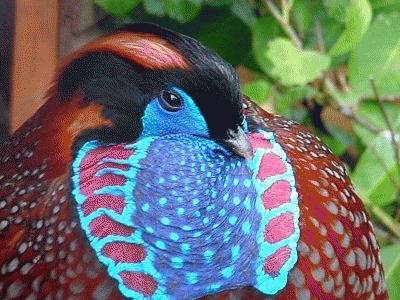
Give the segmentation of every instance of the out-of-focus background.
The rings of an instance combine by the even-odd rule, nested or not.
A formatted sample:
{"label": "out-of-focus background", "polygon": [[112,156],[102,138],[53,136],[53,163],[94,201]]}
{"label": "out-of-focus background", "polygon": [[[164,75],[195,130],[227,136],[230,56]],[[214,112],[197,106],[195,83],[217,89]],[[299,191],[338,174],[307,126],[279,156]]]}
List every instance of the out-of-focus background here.
{"label": "out-of-focus background", "polygon": [[356,188],[372,217],[380,244],[391,299],[400,299],[400,159],[399,154],[400,130],[400,2],[396,0],[234,0],[59,0],[24,1],[20,0],[1,0],[0,5],[0,141],[19,127],[43,102],[57,62],[63,57],[88,41],[123,24],[133,22],[151,22],[180,32],[196,38],[215,51],[234,66],[240,74],[244,92],[268,110],[285,116],[307,126],[323,140],[346,165]]}

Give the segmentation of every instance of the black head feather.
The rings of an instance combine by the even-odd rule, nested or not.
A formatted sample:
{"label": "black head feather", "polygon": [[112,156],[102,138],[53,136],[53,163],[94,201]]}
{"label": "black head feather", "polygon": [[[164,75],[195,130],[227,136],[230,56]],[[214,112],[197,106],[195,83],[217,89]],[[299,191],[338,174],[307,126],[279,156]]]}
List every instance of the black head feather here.
{"label": "black head feather", "polygon": [[192,38],[149,24],[136,24],[123,27],[117,31],[129,31],[137,33],[150,33],[163,39],[176,48],[187,59],[191,69],[183,69],[151,70],[137,65],[114,54],[105,52],[95,52],[89,53],[71,63],[63,72],[58,83],[58,92],[62,99],[70,97],[78,88],[84,92],[85,101],[95,101],[105,106],[102,114],[114,122],[115,128],[101,128],[87,132],[79,138],[78,145],[89,137],[93,139],[98,139],[107,143],[132,142],[139,136],[142,129],[141,118],[148,102],[159,94],[167,82],[182,89],[193,98],[207,122],[211,138],[220,139],[227,139],[227,130],[236,128],[242,121],[241,92],[238,77],[234,69],[217,55]]}

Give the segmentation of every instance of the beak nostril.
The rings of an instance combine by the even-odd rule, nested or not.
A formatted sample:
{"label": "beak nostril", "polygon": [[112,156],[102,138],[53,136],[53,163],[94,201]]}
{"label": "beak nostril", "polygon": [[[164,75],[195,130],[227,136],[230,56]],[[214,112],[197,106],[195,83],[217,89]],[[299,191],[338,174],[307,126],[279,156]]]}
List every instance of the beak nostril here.
{"label": "beak nostril", "polygon": [[248,137],[241,127],[239,126],[235,129],[231,129],[231,128],[227,130],[227,136],[229,137],[221,142],[233,152],[238,155],[245,158],[246,160],[251,161],[253,158],[253,148]]}

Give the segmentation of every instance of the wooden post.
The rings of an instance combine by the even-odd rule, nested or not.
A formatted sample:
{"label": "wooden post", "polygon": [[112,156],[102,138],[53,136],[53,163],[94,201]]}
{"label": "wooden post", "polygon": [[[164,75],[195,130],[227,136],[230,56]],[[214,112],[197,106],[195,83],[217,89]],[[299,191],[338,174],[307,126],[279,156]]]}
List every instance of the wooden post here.
{"label": "wooden post", "polygon": [[10,74],[12,62],[13,37],[14,21],[14,4],[13,0],[2,0],[0,3],[0,10],[1,14],[0,21],[0,144],[7,138],[9,131],[9,103],[11,88],[11,78]]}
{"label": "wooden post", "polygon": [[44,101],[44,95],[51,81],[58,56],[58,29],[59,1],[55,0],[15,0],[15,22],[14,49],[12,67],[11,100],[11,131],[13,132],[35,112]]}

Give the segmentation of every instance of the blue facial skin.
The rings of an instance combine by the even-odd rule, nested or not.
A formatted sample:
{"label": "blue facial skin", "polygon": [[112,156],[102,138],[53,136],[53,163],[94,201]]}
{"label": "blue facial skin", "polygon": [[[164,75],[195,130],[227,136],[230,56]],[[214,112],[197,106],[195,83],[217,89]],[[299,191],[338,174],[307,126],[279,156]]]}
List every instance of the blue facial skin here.
{"label": "blue facial skin", "polygon": [[169,89],[179,95],[183,102],[182,108],[177,111],[168,111],[161,106],[159,98],[153,99],[147,106],[142,118],[143,130],[139,140],[144,137],[155,136],[164,136],[170,134],[176,134],[178,133],[196,135],[207,137],[210,136],[206,122],[199,109],[194,102],[192,98],[179,88],[170,86]]}
{"label": "blue facial skin", "polygon": [[[286,240],[276,245],[265,245],[263,234],[266,222],[277,215],[272,212],[266,212],[261,203],[261,196],[272,183],[281,178],[277,177],[260,183],[256,177],[262,153],[257,151],[252,162],[247,162],[209,138],[207,124],[193,100],[181,88],[168,87],[182,98],[183,107],[175,112],[166,111],[160,104],[160,99],[154,99],[148,104],[143,117],[143,131],[136,143],[125,146],[136,151],[127,160],[104,159],[103,162],[110,161],[127,166],[129,170],[103,169],[102,174],[109,172],[123,176],[128,180],[124,186],[106,186],[96,192],[118,196],[123,195],[127,206],[120,215],[102,208],[85,217],[78,207],[82,227],[98,257],[107,267],[108,273],[119,282],[118,288],[125,297],[135,299],[150,299],[126,286],[119,275],[120,271],[136,271],[151,275],[157,282],[157,288],[151,299],[194,299],[208,294],[250,285],[267,294],[274,294],[285,286],[288,272],[297,260],[296,247],[299,233],[298,228],[292,240]],[[147,252],[145,260],[139,263],[115,263],[100,253],[105,243],[118,240],[143,245]],[[101,240],[92,235],[88,226],[93,219],[105,213],[119,223],[135,228],[135,232],[129,237],[109,236]],[[263,261],[279,247],[287,244],[291,245],[293,255],[284,272],[273,279],[262,272]],[[79,205],[87,200],[79,191],[79,181],[80,163],[88,152],[98,147],[98,141],[87,142],[81,149],[73,165],[74,196]],[[280,176],[291,182],[293,207],[297,208],[297,194],[294,187],[294,177],[290,165],[286,163],[288,172]],[[266,138],[274,145],[273,152],[286,160],[286,155],[271,133],[264,133]]]}

